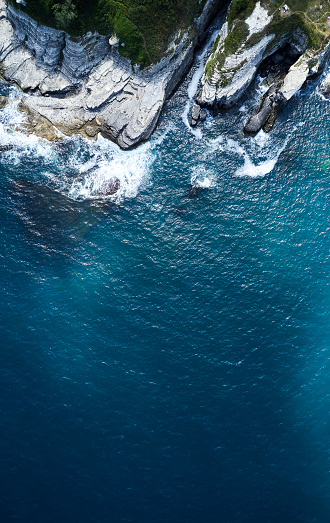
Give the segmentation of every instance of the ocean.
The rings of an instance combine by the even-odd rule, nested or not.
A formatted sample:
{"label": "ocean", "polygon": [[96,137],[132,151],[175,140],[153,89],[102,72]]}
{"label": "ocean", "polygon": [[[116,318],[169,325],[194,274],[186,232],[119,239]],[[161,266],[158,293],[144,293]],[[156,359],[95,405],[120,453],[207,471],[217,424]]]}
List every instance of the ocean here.
{"label": "ocean", "polygon": [[[1,410],[1,476],[0,517],[2,522],[132,522],[136,523],[329,522],[330,516],[330,353],[329,225],[330,197],[329,102],[320,94],[320,79],[312,81],[286,105],[270,134],[260,133],[254,138],[243,136],[242,127],[264,88],[259,77],[237,106],[190,129],[188,115],[201,73],[201,55],[187,78],[166,105],[152,140],[127,153],[101,137],[95,143],[76,136],[52,144],[14,129],[23,116],[17,111],[16,89],[1,83],[1,94],[11,95],[11,103],[0,112],[0,141],[3,148],[0,154]],[[118,195],[104,200],[97,196],[102,183],[115,175],[122,183]]]}

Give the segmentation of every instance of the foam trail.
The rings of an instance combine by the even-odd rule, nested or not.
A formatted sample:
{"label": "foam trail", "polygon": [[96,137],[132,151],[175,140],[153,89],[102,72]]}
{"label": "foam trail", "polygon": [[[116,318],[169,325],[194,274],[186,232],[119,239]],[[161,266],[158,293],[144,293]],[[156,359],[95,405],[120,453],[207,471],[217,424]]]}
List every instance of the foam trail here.
{"label": "foam trail", "polygon": [[[235,176],[242,177],[249,177],[253,178],[262,177],[270,173],[274,168],[281,154],[287,145],[293,132],[298,128],[295,126],[291,133],[286,138],[280,147],[270,156],[271,152],[267,154],[268,158],[264,161],[255,164],[247,152],[238,142],[233,139],[220,136],[210,141],[207,154],[205,152],[205,158],[209,154],[217,150],[226,151],[241,156],[244,160],[244,164],[235,171]],[[271,140],[270,136],[261,131],[250,142],[253,150],[260,156],[260,150],[268,148]]]}
{"label": "foam trail", "polygon": [[196,94],[198,87],[200,81],[202,77],[204,69],[204,59],[209,48],[213,43],[219,31],[215,30],[211,35],[206,44],[202,52],[197,57],[198,65],[187,88],[188,99],[186,103],[183,111],[181,116],[184,123],[191,133],[199,139],[203,138],[202,137],[202,131],[199,129],[193,129],[190,125],[188,120],[188,116],[192,102]]}
{"label": "foam trail", "polygon": [[235,173],[236,176],[241,177],[249,177],[253,178],[262,177],[270,173],[274,169],[281,154],[287,145],[291,135],[291,133],[284,141],[281,147],[279,148],[274,156],[258,164],[254,164],[251,159],[249,155],[241,147],[237,148],[237,152],[244,157],[244,163]]}
{"label": "foam trail", "polygon": [[202,167],[198,166],[193,169],[193,173],[191,177],[191,185],[196,187],[205,188],[209,188],[214,186],[215,184],[215,176],[208,173],[204,166]]}

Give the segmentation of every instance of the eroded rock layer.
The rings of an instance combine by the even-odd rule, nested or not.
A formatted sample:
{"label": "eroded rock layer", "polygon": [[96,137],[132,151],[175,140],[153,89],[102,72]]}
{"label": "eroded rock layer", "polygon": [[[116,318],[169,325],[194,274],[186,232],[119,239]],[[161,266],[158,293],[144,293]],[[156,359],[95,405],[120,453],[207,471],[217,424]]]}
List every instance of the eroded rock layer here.
{"label": "eroded rock layer", "polygon": [[[120,57],[116,46],[110,46],[108,38],[89,33],[83,37],[73,38],[64,33],[38,24],[21,11],[10,7],[6,8],[5,0],[0,0],[0,65],[1,73],[4,78],[17,84],[28,94],[24,98],[24,105],[30,110],[49,120],[53,125],[66,134],[80,133],[88,137],[94,137],[99,133],[117,143],[124,149],[130,148],[149,138],[156,125],[165,100],[174,90],[192,63],[194,50],[198,42],[198,36],[191,37],[188,33],[181,35],[169,46],[167,57],[152,67],[142,72],[133,69],[129,61]],[[219,5],[216,0],[208,0],[201,16],[196,22],[197,35],[201,38]]]}

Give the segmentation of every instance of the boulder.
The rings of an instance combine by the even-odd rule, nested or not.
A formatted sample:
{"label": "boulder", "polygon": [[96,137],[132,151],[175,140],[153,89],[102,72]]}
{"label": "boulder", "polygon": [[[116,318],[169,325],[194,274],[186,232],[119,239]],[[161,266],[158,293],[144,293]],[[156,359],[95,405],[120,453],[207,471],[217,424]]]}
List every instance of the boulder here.
{"label": "boulder", "polygon": [[330,97],[330,79],[327,77],[325,81],[321,86],[321,90],[323,95],[328,98]]}
{"label": "boulder", "polygon": [[0,152],[7,152],[13,149],[14,147],[14,145],[12,144],[9,144],[5,145],[0,145]]}
{"label": "boulder", "polygon": [[245,125],[244,130],[245,133],[253,136],[259,132],[262,128],[266,132],[270,131],[274,124],[278,113],[280,109],[285,102],[282,92],[280,90],[276,91],[273,85],[269,90],[262,99],[261,103],[257,109],[256,108],[251,117]]}
{"label": "boulder", "polygon": [[198,104],[194,103],[192,108],[191,117],[191,126],[195,127],[200,117],[201,109],[201,108]]}
{"label": "boulder", "polygon": [[202,110],[201,108],[199,119],[201,120],[199,121],[204,121],[206,119],[207,115],[207,110],[203,108]]}
{"label": "boulder", "polygon": [[115,194],[119,191],[120,187],[120,181],[118,178],[114,177],[110,179],[105,181],[102,185],[100,189],[100,195],[105,196],[110,196]]}
{"label": "boulder", "polygon": [[8,103],[9,101],[8,97],[2,96],[0,96],[0,110],[4,108]]}

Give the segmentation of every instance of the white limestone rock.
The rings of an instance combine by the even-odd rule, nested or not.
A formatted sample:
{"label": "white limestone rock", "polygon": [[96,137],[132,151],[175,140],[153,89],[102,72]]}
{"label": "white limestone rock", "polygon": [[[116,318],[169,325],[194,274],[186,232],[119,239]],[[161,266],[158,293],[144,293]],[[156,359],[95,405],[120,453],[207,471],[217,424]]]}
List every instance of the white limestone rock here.
{"label": "white limestone rock", "polygon": [[[3,76],[10,81],[14,81],[25,91],[35,92],[24,96],[24,106],[29,117],[29,111],[40,115],[64,133],[71,134],[79,132],[85,136],[94,137],[99,133],[116,142],[123,148],[130,148],[149,138],[156,125],[166,98],[170,96],[192,63],[194,49],[199,39],[190,40],[187,33],[182,36],[179,43],[172,43],[166,56],[159,63],[140,73],[137,67],[133,70],[129,61],[119,56],[116,45],[111,46],[108,37],[90,33],[82,37],[73,38],[60,31],[43,26],[30,19],[23,11],[14,9],[11,5],[6,11],[5,0],[0,0],[0,66]],[[200,35],[205,30],[217,5],[217,0],[208,0],[197,25]]]}
{"label": "white limestone rock", "polygon": [[286,101],[288,101],[299,91],[306,81],[309,75],[309,61],[310,57],[308,54],[298,59],[299,60],[292,65],[282,84],[280,91]]}

